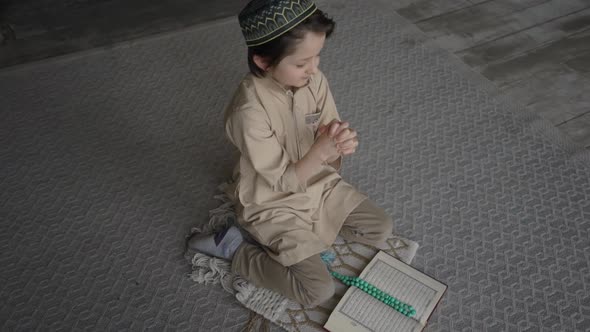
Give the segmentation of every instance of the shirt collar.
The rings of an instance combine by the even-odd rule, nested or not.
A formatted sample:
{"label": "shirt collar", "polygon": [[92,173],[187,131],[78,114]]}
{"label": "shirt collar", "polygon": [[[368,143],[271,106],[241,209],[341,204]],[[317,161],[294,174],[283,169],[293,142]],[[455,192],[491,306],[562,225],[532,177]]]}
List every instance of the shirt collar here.
{"label": "shirt collar", "polygon": [[303,86],[298,88],[294,88],[294,90],[286,89],[269,74],[261,78],[258,78],[264,86],[268,88],[276,94],[285,97],[292,97],[299,91],[303,89],[308,87],[310,83],[309,81]]}

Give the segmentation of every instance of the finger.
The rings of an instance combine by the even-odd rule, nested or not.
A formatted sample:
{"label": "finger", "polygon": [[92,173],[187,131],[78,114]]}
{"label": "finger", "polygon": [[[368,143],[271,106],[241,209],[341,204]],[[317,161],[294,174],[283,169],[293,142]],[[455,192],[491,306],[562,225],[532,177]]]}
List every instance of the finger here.
{"label": "finger", "polygon": [[343,154],[349,154],[353,153],[357,150],[357,146],[353,146],[355,147],[347,148],[341,150]]}
{"label": "finger", "polygon": [[330,136],[330,138],[334,138],[335,137],[337,132],[338,132],[338,128],[340,125],[336,123],[337,124],[332,125],[328,131],[328,136]]}
{"label": "finger", "polygon": [[341,149],[344,149],[353,148],[357,146],[358,146],[358,141],[354,140],[356,139],[352,139],[341,143],[337,143],[337,147]]}
{"label": "finger", "polygon": [[333,122],[330,127],[330,133],[331,137],[333,137],[340,131],[341,123],[337,120]]}
{"label": "finger", "polygon": [[353,129],[344,129],[346,130],[342,130],[338,136],[335,139],[338,143],[346,141],[351,139],[355,139],[357,136],[357,132]]}
{"label": "finger", "polygon": [[337,130],[335,131],[334,136],[335,137],[337,136],[349,127],[349,123],[347,122],[341,122],[339,125]]}
{"label": "finger", "polygon": [[318,132],[320,129],[323,130],[322,132],[325,132],[325,130],[329,129],[334,123],[339,122],[337,121],[339,120],[335,119],[326,124],[321,124],[318,128]]}
{"label": "finger", "polygon": [[341,130],[336,136],[334,139],[338,142],[343,142],[347,140],[350,133],[350,129],[346,128],[346,129]]}
{"label": "finger", "polygon": [[328,123],[323,126],[326,126],[327,128],[331,128],[334,124],[339,123],[341,122],[336,119],[334,119],[332,120]]}
{"label": "finger", "polygon": [[329,137],[333,138],[338,131],[338,130],[340,126],[340,122],[335,122],[331,124],[329,131]]}
{"label": "finger", "polygon": [[357,139],[352,139],[341,143],[337,143],[337,148],[340,149],[344,150],[345,149],[356,148],[358,145],[359,144]]}
{"label": "finger", "polygon": [[340,122],[339,131],[343,131],[342,130],[350,127],[350,123],[348,122]]}
{"label": "finger", "polygon": [[318,136],[324,134],[325,130],[326,132],[327,126],[325,125],[323,125],[319,127],[317,131],[317,134]]}

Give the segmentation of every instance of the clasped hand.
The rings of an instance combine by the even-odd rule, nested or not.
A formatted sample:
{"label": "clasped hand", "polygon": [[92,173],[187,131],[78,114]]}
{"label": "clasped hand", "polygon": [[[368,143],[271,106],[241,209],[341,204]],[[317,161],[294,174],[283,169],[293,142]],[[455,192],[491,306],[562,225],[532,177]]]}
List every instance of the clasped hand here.
{"label": "clasped hand", "polygon": [[327,160],[332,160],[341,155],[344,156],[354,153],[359,143],[357,133],[354,129],[350,128],[349,122],[341,122],[337,120],[334,120],[328,124],[320,126],[317,132],[317,138],[316,143],[321,145],[325,156]]}

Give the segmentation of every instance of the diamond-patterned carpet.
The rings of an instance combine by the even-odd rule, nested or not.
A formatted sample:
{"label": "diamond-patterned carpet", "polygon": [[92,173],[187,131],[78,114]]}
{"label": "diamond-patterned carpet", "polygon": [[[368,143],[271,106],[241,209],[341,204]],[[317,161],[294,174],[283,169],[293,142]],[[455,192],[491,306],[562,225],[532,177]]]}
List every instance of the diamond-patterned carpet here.
{"label": "diamond-patterned carpet", "polygon": [[[207,221],[207,212],[217,204],[211,197],[230,170],[232,148],[222,134],[222,111],[246,68],[245,49],[235,18],[179,32],[0,72],[0,329],[26,331],[84,330],[107,331],[165,330],[240,331],[250,314],[220,287],[200,286],[187,278],[191,268],[183,258],[184,237],[195,223]],[[393,11],[384,0],[358,2],[335,0],[318,4],[338,21],[337,33],[327,44],[321,60],[343,118],[349,120],[361,135],[361,149],[344,164],[345,177],[393,215],[398,233],[421,244],[412,265],[450,285],[447,293],[430,322],[429,331],[581,331],[590,329],[590,159],[588,152],[572,144],[545,121],[523,111],[517,101],[504,99],[488,82],[435,45]]]}

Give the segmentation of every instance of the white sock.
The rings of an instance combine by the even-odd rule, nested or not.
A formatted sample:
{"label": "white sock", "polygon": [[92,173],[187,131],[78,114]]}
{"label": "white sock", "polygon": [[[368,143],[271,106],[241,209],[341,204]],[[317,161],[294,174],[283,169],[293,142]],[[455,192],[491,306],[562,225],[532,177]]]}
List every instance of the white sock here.
{"label": "white sock", "polygon": [[189,239],[188,243],[188,247],[203,253],[220,258],[231,260],[235,252],[244,239],[237,227],[233,226],[212,235],[202,236],[196,234]]}

